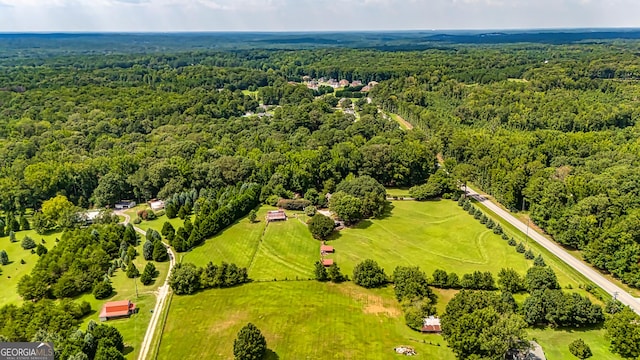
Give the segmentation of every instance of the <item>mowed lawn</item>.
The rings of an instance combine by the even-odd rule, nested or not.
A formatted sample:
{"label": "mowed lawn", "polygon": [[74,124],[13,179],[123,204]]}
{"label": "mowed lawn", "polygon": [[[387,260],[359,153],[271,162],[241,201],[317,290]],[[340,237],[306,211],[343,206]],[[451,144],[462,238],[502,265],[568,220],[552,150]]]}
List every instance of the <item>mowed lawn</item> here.
{"label": "mowed lawn", "polygon": [[320,241],[314,239],[305,223],[290,214],[289,220],[282,222],[272,222],[266,228],[263,238],[259,243],[256,255],[248,270],[250,278],[256,280],[263,280],[304,279],[313,278],[314,263],[320,259]]}
{"label": "mowed lawn", "polygon": [[394,353],[393,348],[400,345],[408,345],[414,347],[418,353],[417,359],[456,359],[440,335],[423,335],[408,328],[404,323],[401,309],[394,297],[392,288],[369,290],[357,286],[351,283],[335,284],[312,281],[255,282],[234,288],[208,290],[189,296],[174,296],[160,347],[158,359],[233,359],[233,342],[240,328],[252,321],[265,335],[269,350],[268,359],[400,359],[405,357]]}
{"label": "mowed lawn", "polygon": [[548,360],[578,359],[569,352],[569,344],[575,340],[581,338],[590,348],[593,355],[590,359],[605,360],[622,360],[622,357],[609,351],[610,342],[606,336],[606,330],[602,329],[549,329],[533,329],[528,331],[529,338],[536,340],[542,347]]}
{"label": "mowed lawn", "polygon": [[[15,233],[17,242],[11,243],[8,236],[0,237],[0,250],[5,250],[8,255],[10,263],[4,266],[0,265],[0,269],[2,269],[2,274],[0,274],[0,307],[9,304],[18,304],[22,302],[22,298],[17,294],[17,285],[20,279],[25,275],[29,274],[35,265],[39,258],[36,254],[31,254],[31,250],[24,250],[21,246],[22,239],[27,235],[33,239],[37,244],[41,244],[43,238],[45,241],[44,246],[50,249],[56,245],[55,239],[61,237],[62,232],[43,235],[39,235],[33,230],[21,231]],[[25,264],[21,264],[21,260],[25,260]]]}
{"label": "mowed lawn", "polygon": [[213,237],[208,239],[201,245],[189,252],[178,255],[178,258],[183,257],[181,262],[188,262],[193,263],[197,266],[204,266],[210,261],[218,264],[224,261],[228,263],[234,263],[239,266],[248,268],[253,258],[257,251],[261,237],[264,232],[266,224],[265,218],[267,211],[275,208],[264,206],[258,210],[256,222],[251,223],[247,217],[242,218]]}
{"label": "mowed lawn", "polygon": [[491,271],[495,277],[501,268],[513,268],[523,274],[532,264],[512,247],[460,208],[455,201],[442,200],[426,202],[406,201],[393,201],[391,213],[388,217],[363,221],[354,227],[342,230],[329,244],[335,247],[336,252],[333,256],[343,271],[350,274],[357,263],[369,258],[376,260],[390,275],[397,266],[418,266],[430,276],[435,269],[443,269],[449,272],[456,272],[459,276],[476,271]]}

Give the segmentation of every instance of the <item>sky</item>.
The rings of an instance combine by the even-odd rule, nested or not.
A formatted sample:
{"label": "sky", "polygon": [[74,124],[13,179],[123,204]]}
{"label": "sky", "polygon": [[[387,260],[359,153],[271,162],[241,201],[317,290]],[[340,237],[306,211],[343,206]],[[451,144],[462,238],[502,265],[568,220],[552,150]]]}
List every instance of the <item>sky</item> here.
{"label": "sky", "polygon": [[0,32],[83,32],[102,31],[135,32],[212,31],[318,31],[351,30],[513,29],[550,28],[640,27],[640,0],[634,0],[0,0]]}

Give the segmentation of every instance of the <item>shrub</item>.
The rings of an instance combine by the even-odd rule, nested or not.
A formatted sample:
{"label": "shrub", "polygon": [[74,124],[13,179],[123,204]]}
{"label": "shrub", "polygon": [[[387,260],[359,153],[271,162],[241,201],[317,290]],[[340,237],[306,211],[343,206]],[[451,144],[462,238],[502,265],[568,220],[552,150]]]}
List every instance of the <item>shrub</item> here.
{"label": "shrub", "polygon": [[270,195],[265,201],[265,203],[272,206],[276,206],[280,198],[279,196],[274,194],[275,195]]}
{"label": "shrub", "polygon": [[276,206],[287,210],[302,210],[309,206],[311,206],[311,202],[309,200],[303,199],[297,199],[293,200],[287,199],[282,199],[278,201]]}
{"label": "shrub", "polygon": [[521,241],[516,247],[516,251],[519,253],[523,253],[527,250],[526,249],[523,243]]}
{"label": "shrub", "polygon": [[35,241],[28,236],[25,236],[22,241],[21,243],[21,247],[26,250],[32,249],[36,248],[36,244]]}
{"label": "shrub", "polygon": [[325,239],[330,236],[333,231],[334,227],[334,221],[330,218],[322,214],[318,213],[311,218],[308,224],[309,229],[315,239]]}
{"label": "shrub", "polygon": [[106,280],[99,282],[94,285],[93,292],[94,297],[99,300],[108,298],[113,292],[113,288],[111,283],[107,278]]}
{"label": "shrub", "polygon": [[307,216],[314,216],[316,214],[316,210],[317,211],[315,206],[309,206],[304,208],[304,211]]}
{"label": "shrub", "polygon": [[576,356],[580,359],[586,359],[592,356],[592,353],[589,346],[581,339],[579,338],[569,344],[569,349],[572,355]]}
{"label": "shrub", "polygon": [[512,246],[516,246],[517,244],[514,238],[510,238],[508,241],[508,245]]}
{"label": "shrub", "polygon": [[525,258],[529,260],[531,260],[535,258],[535,256],[533,252],[530,249],[528,250],[524,253]]}
{"label": "shrub", "polygon": [[259,330],[255,325],[249,323],[241,329],[238,334],[236,339],[234,340],[233,349],[235,360],[259,360],[264,358],[267,348],[266,340]]}

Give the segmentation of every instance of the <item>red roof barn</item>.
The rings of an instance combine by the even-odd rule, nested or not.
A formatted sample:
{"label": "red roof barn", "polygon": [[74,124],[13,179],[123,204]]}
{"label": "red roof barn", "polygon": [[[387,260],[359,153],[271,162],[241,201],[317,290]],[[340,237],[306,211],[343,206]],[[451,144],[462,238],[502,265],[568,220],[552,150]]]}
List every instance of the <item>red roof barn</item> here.
{"label": "red roof barn", "polygon": [[333,259],[322,259],[322,264],[326,267],[333,265]]}
{"label": "red roof barn", "polygon": [[334,248],[331,246],[325,245],[321,245],[321,247],[320,251],[326,253],[332,253],[334,252]]}
{"label": "red roof barn", "polygon": [[122,300],[120,301],[116,301],[105,303],[101,311],[100,316],[100,321],[105,321],[110,319],[123,317],[127,317],[136,312],[136,305],[128,300]]}

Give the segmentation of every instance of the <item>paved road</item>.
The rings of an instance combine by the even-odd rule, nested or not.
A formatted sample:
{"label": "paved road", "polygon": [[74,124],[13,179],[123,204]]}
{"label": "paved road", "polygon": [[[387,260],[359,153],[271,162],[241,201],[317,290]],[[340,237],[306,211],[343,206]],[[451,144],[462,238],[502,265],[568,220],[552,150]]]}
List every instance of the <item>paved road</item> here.
{"label": "paved road", "polygon": [[[170,287],[168,283],[171,271],[175,265],[175,255],[170,247],[166,243],[165,245],[170,261],[170,267],[163,285],[159,287],[156,293],[157,300],[153,310],[152,316],[145,334],[138,357],[138,360],[144,360],[147,358],[150,348],[161,314],[163,313],[167,298],[170,292]],[[114,213],[125,217],[124,225],[128,224],[130,220],[130,216],[122,211],[117,211]],[[146,231],[134,226],[135,231],[146,237]]]}
{"label": "paved road", "polygon": [[[591,281],[613,296],[616,294],[619,301],[633,309],[636,313],[640,314],[640,301],[624,290],[607,279],[588,265],[577,259],[570,254],[557,244],[543,236],[529,226],[528,233],[530,238],[534,240],[570,266],[578,271]],[[509,223],[524,233],[527,231],[527,226],[512,215],[472,189],[467,186],[467,194],[480,202],[485,206]]]}

